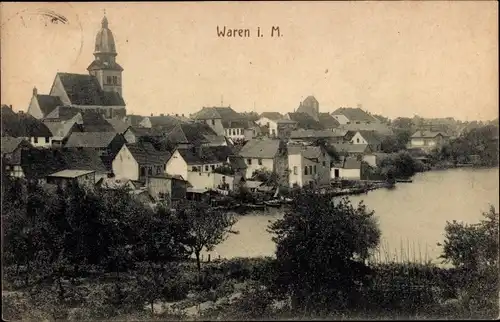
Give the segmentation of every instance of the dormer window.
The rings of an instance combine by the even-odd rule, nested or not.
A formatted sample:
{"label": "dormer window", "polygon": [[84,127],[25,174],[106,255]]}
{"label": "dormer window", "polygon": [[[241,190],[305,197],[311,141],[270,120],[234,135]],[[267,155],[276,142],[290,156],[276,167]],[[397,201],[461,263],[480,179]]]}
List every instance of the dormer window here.
{"label": "dormer window", "polygon": [[113,85],[117,85],[118,83],[118,77],[117,76],[113,76],[112,81],[113,79]]}
{"label": "dormer window", "polygon": [[107,84],[112,84],[112,77],[111,76],[107,76],[106,80],[107,82]]}

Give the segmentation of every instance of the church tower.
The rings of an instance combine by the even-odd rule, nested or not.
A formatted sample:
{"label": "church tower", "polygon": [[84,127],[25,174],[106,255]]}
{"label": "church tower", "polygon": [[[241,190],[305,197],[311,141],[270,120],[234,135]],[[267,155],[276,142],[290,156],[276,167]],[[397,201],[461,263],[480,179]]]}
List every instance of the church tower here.
{"label": "church tower", "polygon": [[103,90],[109,92],[118,92],[122,97],[122,75],[123,69],[116,61],[117,54],[113,35],[111,31],[108,27],[108,21],[105,15],[101,23],[101,28],[96,36],[94,55],[95,59],[94,60],[87,69],[89,73],[97,78]]}

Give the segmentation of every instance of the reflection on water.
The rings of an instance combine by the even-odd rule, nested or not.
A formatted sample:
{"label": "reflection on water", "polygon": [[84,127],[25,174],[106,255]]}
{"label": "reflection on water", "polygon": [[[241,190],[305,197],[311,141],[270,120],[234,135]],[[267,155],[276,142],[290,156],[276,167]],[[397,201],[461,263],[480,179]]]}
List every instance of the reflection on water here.
{"label": "reflection on water", "polygon": [[[481,213],[488,210],[491,204],[498,209],[499,205],[498,168],[492,169],[464,169],[457,169],[419,173],[414,178],[413,183],[398,183],[394,190],[381,189],[370,192],[366,195],[354,196],[348,198],[355,204],[363,200],[369,209],[374,210],[380,224],[383,239],[381,246],[383,255],[398,256],[402,253],[411,260],[425,257],[436,260],[440,253],[440,249],[436,244],[443,240],[445,223],[454,220],[475,223],[481,219]],[[275,251],[275,245],[266,229],[270,221],[282,217],[282,209],[270,209],[265,212],[260,212],[246,215],[240,217],[234,228],[239,231],[239,235],[232,235],[223,243],[217,246],[211,254],[211,258],[253,257],[262,256],[273,256]]]}

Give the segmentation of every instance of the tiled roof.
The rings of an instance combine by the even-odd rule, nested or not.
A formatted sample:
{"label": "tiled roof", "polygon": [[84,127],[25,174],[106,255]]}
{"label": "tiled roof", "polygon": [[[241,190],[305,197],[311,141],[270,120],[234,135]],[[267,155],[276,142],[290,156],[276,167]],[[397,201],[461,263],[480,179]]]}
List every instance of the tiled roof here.
{"label": "tiled roof", "polygon": [[222,123],[223,127],[226,128],[240,128],[247,129],[249,128],[251,123],[249,121],[245,120],[224,120],[223,118]]}
{"label": "tiled roof", "polygon": [[108,171],[96,151],[89,149],[81,149],[83,150],[73,149],[58,150],[48,149],[37,149],[33,148],[22,151],[21,163],[24,173],[27,178],[42,178],[58,171],[67,170],[95,170],[96,172],[105,173]]}
{"label": "tiled roof", "polygon": [[259,116],[262,118],[264,117],[269,119],[275,121],[279,120],[283,118],[283,115],[277,112],[264,112]]}
{"label": "tiled roof", "polygon": [[442,132],[426,131],[417,131],[410,137],[415,138],[433,138],[440,134],[444,137],[449,137],[446,133]]}
{"label": "tiled roof", "polygon": [[54,120],[63,121],[71,119],[74,117],[79,113],[81,113],[81,109],[73,107],[67,106],[59,106],[54,109],[48,114],[44,117],[44,120]]}
{"label": "tiled roof", "polygon": [[162,137],[165,133],[163,130],[155,128],[147,128],[131,126],[127,129],[127,131],[131,131],[136,137]]}
{"label": "tiled roof", "polygon": [[52,136],[51,132],[47,126],[41,121],[28,114],[20,112],[21,113],[15,113],[8,107],[1,107],[1,132],[2,136],[7,135],[13,137],[50,137]]}
{"label": "tiled roof", "polygon": [[328,129],[333,128],[337,128],[340,124],[331,114],[327,113],[319,113],[319,121],[320,123],[323,127]]}
{"label": "tiled roof", "polygon": [[352,122],[354,121],[373,122],[378,122],[380,121],[360,108],[356,108],[342,107],[343,108],[339,108],[332,113],[332,115],[343,115]]}
{"label": "tiled roof", "polygon": [[338,144],[333,144],[333,146],[337,152],[354,153],[363,153],[369,151],[370,151],[369,145],[365,144],[357,144],[345,143],[342,143]]}
{"label": "tiled roof", "polygon": [[69,148],[76,147],[99,148],[104,148],[109,146],[109,145],[118,134],[114,132],[74,132],[69,137],[65,147]]}
{"label": "tiled roof", "polygon": [[325,138],[344,137],[346,132],[335,131],[327,130],[294,130],[293,132],[292,130],[290,137],[291,139],[310,138]]}
{"label": "tiled roof", "polygon": [[192,144],[201,143],[206,143],[210,142],[207,136],[216,136],[216,134],[207,124],[201,123],[186,123],[182,124],[177,124],[167,135],[169,141],[175,144],[181,144],[194,143]]}
{"label": "tiled roof", "polygon": [[181,155],[185,161],[189,165],[194,165],[226,162],[228,155],[224,160],[220,152],[215,149],[220,147],[198,147],[196,148],[188,148],[176,149]]}
{"label": "tiled roof", "polygon": [[136,161],[140,164],[166,164],[171,155],[169,152],[156,150],[151,143],[144,142],[142,143],[126,144],[126,146],[129,150],[133,156]]}
{"label": "tiled roof", "polygon": [[393,133],[392,129],[387,125],[382,123],[373,122],[369,124],[363,123],[365,124],[357,124],[353,123],[349,124],[343,124],[338,127],[341,129],[352,131],[366,130],[369,131],[375,131],[381,134],[386,135],[392,135]]}
{"label": "tiled roof", "polygon": [[323,152],[320,146],[303,146],[289,145],[287,146],[288,154],[291,155],[295,155],[300,154],[305,158],[312,159],[319,158],[322,154]]}
{"label": "tiled roof", "polygon": [[182,121],[178,118],[167,115],[162,115],[164,116],[152,116],[148,117],[151,123],[152,128],[153,127],[160,127],[165,128],[170,130],[171,129],[177,125],[177,124],[184,123],[183,121]]}
{"label": "tiled roof", "polygon": [[109,106],[125,106],[122,97],[117,93],[108,94],[103,91],[96,77],[91,75],[66,73],[58,73],[57,76],[58,76],[67,95],[72,104],[77,105]]}
{"label": "tiled roof", "polygon": [[123,69],[119,64],[115,62],[112,64],[105,64],[108,63],[100,60],[95,60],[88,66],[87,70],[101,69],[105,69],[114,70],[123,71]]}
{"label": "tiled roof", "polygon": [[60,137],[64,138],[69,134],[72,129],[75,131],[79,132],[81,131],[79,127],[76,123],[68,121],[61,121],[59,122],[44,122],[44,123],[49,129],[54,137]]}
{"label": "tiled roof", "polygon": [[312,129],[319,130],[323,129],[323,126],[308,114],[306,113],[294,112],[296,113],[288,113],[288,117],[292,120],[297,122],[299,128],[308,129]]}
{"label": "tiled roof", "polygon": [[236,120],[241,120],[245,118],[230,107],[203,107],[203,109],[192,115],[193,119],[201,120],[210,119]]}
{"label": "tiled roof", "polygon": [[122,120],[118,119],[108,119],[107,121],[114,129],[116,133],[118,133],[122,134],[128,129],[130,125],[126,122]]}
{"label": "tiled roof", "polygon": [[374,131],[370,131],[362,130],[360,131],[358,131],[363,138],[371,145],[375,145],[379,144],[383,141],[383,137],[381,135]]}
{"label": "tiled roof", "polygon": [[55,96],[38,94],[36,97],[39,106],[44,116],[48,114],[54,110],[57,106],[61,106],[64,104],[63,103],[58,96]]}
{"label": "tiled roof", "polygon": [[257,139],[252,139],[247,142],[241,149],[239,152],[239,155],[245,158],[273,158],[277,155],[279,148],[280,142],[279,140],[265,139],[261,140]]}
{"label": "tiled roof", "polygon": [[144,116],[136,115],[128,115],[123,118],[123,119],[126,123],[132,126],[138,126],[141,121],[145,118]]}
{"label": "tiled roof", "polygon": [[25,146],[30,146],[29,142],[26,141],[22,138],[17,138],[6,136],[2,136],[1,139],[1,151],[2,155],[5,154],[9,154],[14,152],[18,147],[22,145]]}

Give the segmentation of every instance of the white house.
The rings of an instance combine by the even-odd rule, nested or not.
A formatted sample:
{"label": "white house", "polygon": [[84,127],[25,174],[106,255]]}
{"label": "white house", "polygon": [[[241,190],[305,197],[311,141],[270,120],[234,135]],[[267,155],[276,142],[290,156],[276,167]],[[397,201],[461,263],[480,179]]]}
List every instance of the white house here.
{"label": "white house", "polygon": [[425,131],[416,131],[411,137],[409,148],[419,148],[425,150],[432,150],[433,148],[437,148],[449,141],[450,136],[443,132]]}
{"label": "white house", "polygon": [[273,139],[252,139],[245,144],[238,154],[243,157],[247,166],[246,173],[246,178],[251,178],[255,170],[265,170],[275,172],[277,159],[281,141]]}
{"label": "white house", "polygon": [[170,153],[162,151],[158,151],[150,144],[145,143],[141,144],[137,143],[138,144],[123,144],[123,145],[114,158],[112,162],[112,167],[114,175],[118,179],[145,180],[147,176],[165,174],[166,164],[170,156]]}
{"label": "white house", "polygon": [[374,131],[358,130],[360,131],[348,131],[344,139],[352,144],[369,145],[373,152],[377,152],[381,150],[382,140],[383,142],[383,137]]}
{"label": "white house", "polygon": [[359,125],[363,124],[380,123],[380,121],[376,118],[363,110],[359,104],[357,108],[343,107],[339,108],[332,113],[332,116],[338,121],[340,125],[349,124],[359,124]]}
{"label": "white house", "polygon": [[340,162],[334,164],[334,165],[331,169],[331,178],[339,180],[343,179],[346,180],[360,180],[362,176],[362,162],[354,158],[344,158],[342,157]]}
{"label": "white house", "polygon": [[190,148],[177,148],[168,161],[166,165],[166,172],[171,175],[178,175],[188,181],[194,189],[212,189],[216,184],[216,182],[213,171],[227,162],[230,152],[231,151],[224,146],[220,147],[210,147],[197,146]]}
{"label": "white house", "polygon": [[326,150],[321,147],[316,146],[290,145],[287,147],[288,153],[289,177],[289,183],[290,187],[297,186],[302,187],[311,183],[322,185],[329,184],[330,178],[330,170],[332,163],[332,158]]}

